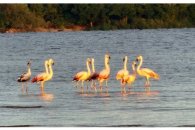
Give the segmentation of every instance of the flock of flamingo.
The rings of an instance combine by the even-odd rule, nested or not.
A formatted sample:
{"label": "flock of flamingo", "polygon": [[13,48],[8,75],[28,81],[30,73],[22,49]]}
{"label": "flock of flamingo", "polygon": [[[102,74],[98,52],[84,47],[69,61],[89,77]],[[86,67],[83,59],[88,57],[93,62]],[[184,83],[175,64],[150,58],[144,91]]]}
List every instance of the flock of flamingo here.
{"label": "flock of flamingo", "polygon": [[[104,61],[104,65],[105,65],[104,69],[99,72],[95,72],[94,58],[87,58],[86,63],[87,71],[82,71],[75,74],[72,81],[76,82],[76,87],[80,87],[81,94],[84,94],[84,82],[91,83],[90,87],[92,88],[90,89],[94,89],[95,94],[97,92],[96,83],[97,82],[99,82],[99,92],[102,93],[103,85],[104,81],[105,82],[106,92],[108,95],[108,87],[107,83],[109,79],[110,75],[110,56],[109,54],[105,54]],[[143,58],[140,54],[139,56],[137,56],[135,61],[132,62],[132,73],[129,73],[128,69],[127,68],[128,58],[126,55],[123,59],[123,63],[124,65],[122,69],[117,72],[116,76],[116,80],[120,80],[121,88],[121,94],[127,94],[126,89],[127,84],[130,92],[131,85],[135,82],[137,74],[142,77],[146,79],[145,85],[144,85],[146,90],[150,90],[150,78],[152,78],[158,80],[160,79],[160,77],[157,73],[152,70],[148,68],[143,68],[141,67],[143,63]],[[53,72],[52,65],[54,65],[54,60],[52,59],[47,59],[49,60],[45,60],[44,66],[46,71],[39,74],[32,78],[31,82],[34,83],[40,83],[40,88],[42,93],[44,90],[44,83],[47,81],[51,80],[53,76]],[[27,82],[30,80],[31,76],[31,68],[30,70],[31,63],[31,59],[27,64],[27,72],[23,73],[18,79],[17,81],[22,83],[22,91],[24,91],[23,88],[23,83],[26,84],[26,93],[27,91]],[[88,91],[88,84],[87,86],[87,93]]]}

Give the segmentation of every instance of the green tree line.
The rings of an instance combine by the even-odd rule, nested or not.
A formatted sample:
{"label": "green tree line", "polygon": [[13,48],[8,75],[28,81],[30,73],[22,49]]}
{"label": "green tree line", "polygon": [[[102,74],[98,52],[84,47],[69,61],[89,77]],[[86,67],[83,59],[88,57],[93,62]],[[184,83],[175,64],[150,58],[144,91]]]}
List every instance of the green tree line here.
{"label": "green tree line", "polygon": [[191,27],[195,27],[195,4],[0,4],[0,29],[7,29],[11,28],[31,30],[31,29],[40,27],[45,28],[61,28],[61,29],[72,26],[77,25],[85,26],[89,30],[98,30],[121,29],[134,29],[157,28],[176,28]]}

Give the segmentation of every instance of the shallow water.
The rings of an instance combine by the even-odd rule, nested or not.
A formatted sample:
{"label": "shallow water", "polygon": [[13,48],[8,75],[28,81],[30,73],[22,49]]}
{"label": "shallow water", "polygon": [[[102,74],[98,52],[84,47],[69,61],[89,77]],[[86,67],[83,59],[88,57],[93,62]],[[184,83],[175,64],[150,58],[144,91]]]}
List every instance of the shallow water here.
{"label": "shallow water", "polygon": [[[0,92],[0,126],[138,126],[143,127],[152,126],[156,127],[169,126],[195,126],[195,81],[194,83],[195,75],[195,44],[195,29],[161,29],[149,30],[131,30],[109,31],[62,32],[54,33],[27,33],[5,34],[0,34]],[[87,57],[94,57],[97,72],[104,67],[104,54],[109,51],[111,58],[110,64],[111,66],[111,76],[108,83],[109,87],[109,96],[102,96],[98,94],[94,96],[88,96],[80,95],[79,90],[75,88],[71,80],[75,73],[85,69],[85,61]],[[150,68],[158,72],[161,78],[159,81],[151,80],[151,92],[156,92],[150,94],[144,93],[144,79],[139,77],[133,85],[132,92],[139,92],[139,94],[131,94],[123,97],[120,93],[120,82],[115,80],[115,76],[118,70],[123,67],[122,58],[127,54],[129,58],[128,68],[131,72],[131,63],[139,53],[143,55],[144,61],[143,66]],[[28,83],[28,94],[21,91],[21,84],[16,82],[17,78],[22,72],[26,71],[26,64],[27,60],[32,59],[32,77],[44,70],[43,65],[44,60],[50,57],[54,59],[55,63],[53,67],[54,73],[53,79],[45,84],[45,95],[40,95],[39,84]]]}

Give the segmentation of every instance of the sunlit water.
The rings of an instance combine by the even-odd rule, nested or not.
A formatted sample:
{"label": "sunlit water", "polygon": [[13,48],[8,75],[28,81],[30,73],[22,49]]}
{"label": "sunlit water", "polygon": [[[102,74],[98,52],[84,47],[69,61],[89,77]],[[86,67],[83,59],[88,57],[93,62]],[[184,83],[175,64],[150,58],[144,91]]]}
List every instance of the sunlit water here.
{"label": "sunlit water", "polygon": [[[5,34],[0,34],[0,126],[140,126],[144,127],[151,126],[194,126],[195,116],[195,68],[195,29],[161,29],[157,30],[132,30],[110,31],[65,32],[51,33],[27,33]],[[95,62],[96,70],[99,71],[104,68],[104,54],[108,51],[111,56],[110,67],[111,65],[111,76],[108,83],[109,89],[109,97],[99,95],[91,96],[84,96],[80,95],[79,90],[75,88],[72,82],[72,78],[75,73],[82,70],[86,70],[85,62],[87,57],[95,57]],[[157,92],[156,94],[144,95],[144,85],[145,79],[139,77],[133,85],[132,92],[139,92],[143,94],[133,94],[126,96],[120,95],[120,82],[115,80],[115,76],[118,70],[123,67],[122,58],[127,54],[129,58],[128,68],[131,72],[131,63],[139,53],[143,55],[144,61],[143,66],[150,68],[158,72],[161,78],[159,81],[151,80],[151,92]],[[44,62],[48,58],[53,58],[56,63],[53,67],[54,73],[53,79],[45,83],[45,95],[41,97],[39,84],[28,83],[28,94],[21,91],[21,84],[16,82],[17,78],[21,73],[26,71],[26,64],[29,59],[32,59],[32,77],[44,70],[43,66]]]}

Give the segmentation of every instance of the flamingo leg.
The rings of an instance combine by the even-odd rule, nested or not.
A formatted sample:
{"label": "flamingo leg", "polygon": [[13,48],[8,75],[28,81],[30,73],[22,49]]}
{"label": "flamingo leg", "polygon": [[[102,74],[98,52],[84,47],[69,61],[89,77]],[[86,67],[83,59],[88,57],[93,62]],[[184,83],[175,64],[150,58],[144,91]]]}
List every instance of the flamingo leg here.
{"label": "flamingo leg", "polygon": [[77,84],[76,88],[78,89],[81,88],[80,81],[77,81],[76,86]]}
{"label": "flamingo leg", "polygon": [[146,92],[150,92],[150,87],[147,87]]}
{"label": "flamingo leg", "polygon": [[90,81],[86,81],[87,83],[87,92],[85,93],[89,94],[90,92],[90,90],[91,86]]}
{"label": "flamingo leg", "polygon": [[106,92],[108,95],[108,90],[107,79],[106,82]]}
{"label": "flamingo leg", "polygon": [[90,93],[90,90],[91,86],[90,81],[87,81],[88,85],[88,93]]}
{"label": "flamingo leg", "polygon": [[24,84],[22,82],[22,93],[24,93]]}
{"label": "flamingo leg", "polygon": [[87,81],[86,85],[87,83],[87,93],[89,93],[89,82]]}
{"label": "flamingo leg", "polygon": [[[78,88],[80,88],[80,89],[82,88],[82,84],[81,83],[82,81],[78,81]],[[80,83],[80,84],[79,83]]]}
{"label": "flamingo leg", "polygon": [[121,84],[120,82],[121,86],[121,95],[123,92],[123,87],[122,78],[121,80]]}
{"label": "flamingo leg", "polygon": [[28,89],[27,82],[26,83],[26,93],[28,93]]}
{"label": "flamingo leg", "polygon": [[145,91],[147,91],[147,84],[145,84]]}
{"label": "flamingo leg", "polygon": [[79,80],[78,82],[77,80],[76,85],[75,87],[78,88],[79,86]]}
{"label": "flamingo leg", "polygon": [[120,94],[125,94],[126,93],[125,84],[126,83],[122,83],[122,93]]}
{"label": "flamingo leg", "polygon": [[83,82],[85,81],[82,81],[81,92],[83,95],[84,91],[84,83]]}
{"label": "flamingo leg", "polygon": [[100,90],[100,93],[102,93],[102,82],[100,80],[99,85],[100,89],[99,87]]}
{"label": "flamingo leg", "polygon": [[91,86],[90,87],[92,91],[93,88],[93,79],[91,82]]}
{"label": "flamingo leg", "polygon": [[148,78],[147,80],[147,84],[148,84],[147,88],[147,92],[150,92],[150,83]]}
{"label": "flamingo leg", "polygon": [[147,91],[148,84],[148,80],[146,76],[145,88],[145,91]]}
{"label": "flamingo leg", "polygon": [[126,88],[125,84],[123,84],[124,94],[126,94]]}
{"label": "flamingo leg", "polygon": [[146,79],[145,86],[146,88],[147,86],[147,81]]}
{"label": "flamingo leg", "polygon": [[130,84],[128,85],[129,93],[131,91],[132,85]]}
{"label": "flamingo leg", "polygon": [[148,78],[148,87],[150,87],[150,82]]}
{"label": "flamingo leg", "polygon": [[96,85],[95,81],[93,81],[93,85],[95,92],[97,92]]}
{"label": "flamingo leg", "polygon": [[41,85],[40,88],[42,94],[44,91],[44,81],[41,81]]}
{"label": "flamingo leg", "polygon": [[94,92],[97,92],[95,85],[95,81],[92,80],[91,85],[91,89],[94,89]]}
{"label": "flamingo leg", "polygon": [[146,94],[149,95],[150,95],[150,87],[149,85],[146,89]]}
{"label": "flamingo leg", "polygon": [[147,90],[150,89],[150,84],[149,79],[150,78],[146,77],[145,87],[145,91],[149,91]]}

